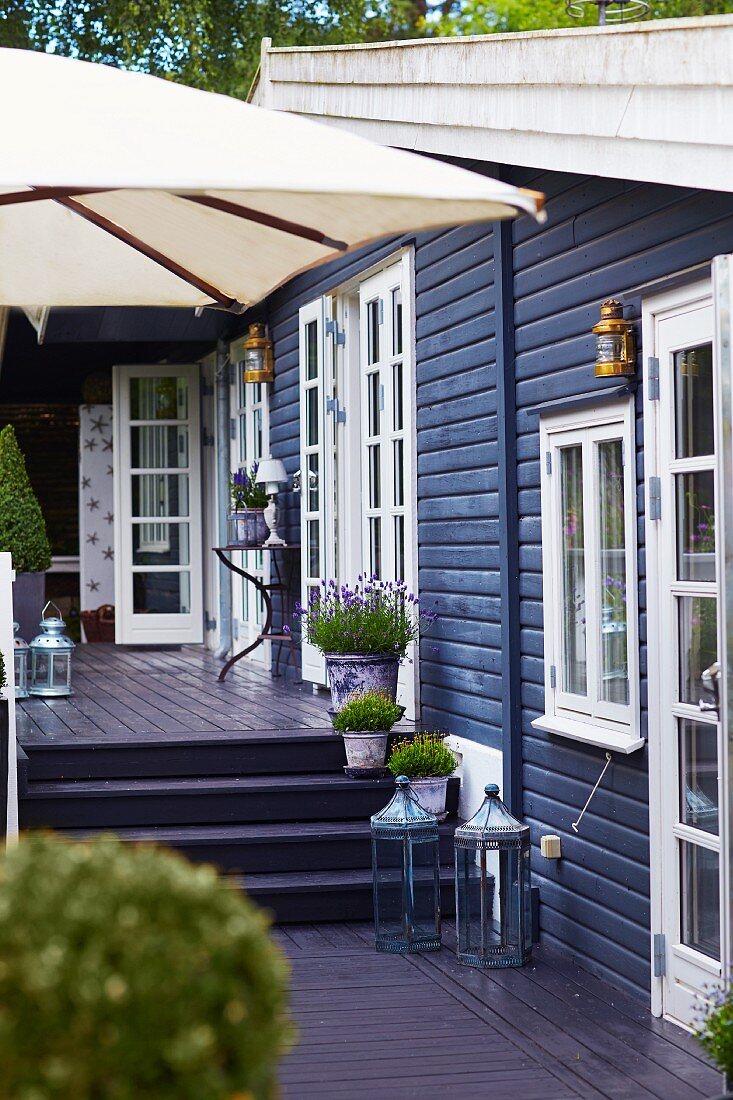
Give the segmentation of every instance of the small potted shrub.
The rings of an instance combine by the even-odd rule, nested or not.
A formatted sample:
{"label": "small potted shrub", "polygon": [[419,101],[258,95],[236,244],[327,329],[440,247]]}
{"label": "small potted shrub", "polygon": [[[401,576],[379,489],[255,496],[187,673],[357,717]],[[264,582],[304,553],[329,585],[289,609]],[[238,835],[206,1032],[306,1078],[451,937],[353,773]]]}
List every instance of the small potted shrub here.
{"label": "small potted shrub", "polygon": [[259,464],[255,462],[250,469],[237,469],[230,477],[230,488],[231,510],[228,516],[228,545],[249,546],[262,546],[268,536],[269,531],[264,519],[264,510],[268,504],[268,498],[264,485],[257,484],[256,479]]}
{"label": "small potted shrub", "polygon": [[1,1012],[0,1051],[4,1096],[66,1100],[276,1100],[276,1065],[290,1043],[291,1028],[285,1008],[288,965],[268,934],[268,917],[243,894],[224,885],[212,867],[194,867],[181,857],[149,845],[131,846],[109,836],[81,842],[32,833],[0,857],[0,998]]}
{"label": "small potted shrub", "polygon": [[372,773],[384,769],[389,733],[392,727],[403,716],[404,708],[395,704],[388,694],[382,691],[354,692],[338,712],[334,712],[332,720],[335,730],[343,735],[349,773],[363,772]]}
{"label": "small potted shrub", "polygon": [[708,994],[710,1005],[701,1021],[698,1022],[697,1037],[708,1055],[725,1076],[727,1090],[719,1100],[733,1100],[733,1092],[730,1087],[733,1082],[733,989],[729,981],[722,986]]}
{"label": "small potted shrub", "polygon": [[445,734],[438,732],[424,732],[396,743],[388,761],[388,769],[394,776],[405,775],[410,779],[410,784],[421,806],[442,820],[446,817],[446,800],[448,780],[458,765],[453,754],[444,742]]}
{"label": "small potted shrub", "polygon": [[13,587],[13,617],[19,624],[19,637],[30,638],[37,634],[45,599],[45,571],[51,566],[51,550],[41,509],[28,477],[25,461],[12,425],[7,425],[0,433],[0,552],[11,552],[16,578]]}
{"label": "small potted shrub", "polygon": [[307,608],[296,604],[296,617],[300,618],[305,639],[324,653],[330,682],[333,707],[337,712],[354,692],[381,691],[396,699],[399,665],[406,658],[409,645],[418,639],[423,628],[436,620],[436,614],[419,608],[419,602],[403,581],[381,581],[375,576],[365,579],[361,575],[355,588],[323,580],[320,588],[312,592]]}

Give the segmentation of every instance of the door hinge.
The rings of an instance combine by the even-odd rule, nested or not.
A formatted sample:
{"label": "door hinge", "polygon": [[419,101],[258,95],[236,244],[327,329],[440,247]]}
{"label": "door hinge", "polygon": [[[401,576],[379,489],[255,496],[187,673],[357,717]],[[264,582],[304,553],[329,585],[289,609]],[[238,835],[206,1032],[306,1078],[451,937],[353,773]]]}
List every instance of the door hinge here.
{"label": "door hinge", "polygon": [[378,324],[381,325],[384,323],[384,303],[383,299],[379,296],[378,303]]}
{"label": "door hinge", "polygon": [[202,378],[201,380],[200,389],[201,396],[212,396],[214,392],[213,384]]}
{"label": "door hinge", "polygon": [[661,520],[661,482],[659,477],[653,476],[649,478],[649,516],[650,520],[655,521]]}
{"label": "door hinge", "polygon": [[380,412],[384,410],[384,399],[385,401],[384,385],[380,384],[379,386],[378,401],[378,408]]}
{"label": "door hinge", "polygon": [[230,437],[232,441],[236,440],[237,434],[237,426],[235,418],[230,418]]}
{"label": "door hinge", "polygon": [[210,617],[208,612],[205,612],[205,631],[212,631],[216,630],[217,622],[215,618]]}
{"label": "door hinge", "polygon": [[346,424],[346,410],[340,408],[338,399],[332,398],[327,398],[326,403],[326,410],[327,414],[333,412],[334,414],[335,423]]}
{"label": "door hinge", "polygon": [[215,439],[214,434],[209,432],[208,433],[206,429],[202,429],[202,445],[205,447],[209,447],[214,445]]}
{"label": "door hinge", "polygon": [[551,476],[552,473],[552,456],[550,451],[547,451],[545,457],[546,473]]}
{"label": "door hinge", "polygon": [[666,974],[666,938],[665,934],[659,933],[653,935],[653,975],[660,978]]}
{"label": "door hinge", "polygon": [[232,638],[239,640],[239,620],[233,617],[232,622]]}
{"label": "door hinge", "polygon": [[556,689],[556,666],[552,665],[550,668],[550,685],[553,690]]}
{"label": "door hinge", "polygon": [[337,346],[345,346],[346,340],[345,330],[339,329],[338,322],[334,319],[328,319],[325,323],[325,329],[326,335],[332,335],[334,342]]}
{"label": "door hinge", "polygon": [[659,361],[658,357],[649,357],[647,361],[648,369],[648,383],[649,399],[652,401],[659,401]]}

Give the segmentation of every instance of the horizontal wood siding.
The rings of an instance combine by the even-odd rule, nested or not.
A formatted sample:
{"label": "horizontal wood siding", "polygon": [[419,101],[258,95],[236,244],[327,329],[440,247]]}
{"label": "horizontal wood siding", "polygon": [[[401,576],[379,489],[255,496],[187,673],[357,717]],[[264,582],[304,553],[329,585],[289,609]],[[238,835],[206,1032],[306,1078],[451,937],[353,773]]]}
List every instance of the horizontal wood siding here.
{"label": "horizontal wood siding", "polygon": [[[600,300],[610,295],[624,298],[638,320],[641,286],[733,250],[733,197],[660,186],[558,174],[534,174],[527,170],[511,173],[512,181],[547,193],[548,222],[539,228],[527,218],[516,221],[513,231],[519,515],[524,815],[532,830],[534,878],[540,887],[542,936],[565,946],[587,967],[645,996],[650,984],[648,797],[648,763],[646,749],[625,758],[616,756],[576,835],[571,828],[605,762],[604,753],[533,729],[530,722],[544,710],[542,571],[538,416],[528,411],[539,402],[592,392],[604,385],[594,377],[592,325],[598,320]],[[646,601],[644,567],[643,422],[640,390],[637,394],[637,486],[641,668],[646,668]],[[541,858],[538,843],[544,833],[560,834],[564,858],[558,862]],[[642,711],[642,731],[647,734],[647,714]],[[642,682],[642,704],[646,703],[646,684]]]}

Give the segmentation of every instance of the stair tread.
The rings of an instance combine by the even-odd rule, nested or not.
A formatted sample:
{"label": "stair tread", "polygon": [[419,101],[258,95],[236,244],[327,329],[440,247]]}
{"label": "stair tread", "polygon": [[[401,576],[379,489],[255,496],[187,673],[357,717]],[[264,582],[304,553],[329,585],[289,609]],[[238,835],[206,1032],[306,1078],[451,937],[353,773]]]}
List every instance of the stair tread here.
{"label": "stair tread", "polygon": [[[372,888],[372,872],[370,867],[352,870],[320,870],[274,873],[250,873],[227,876],[228,881],[235,882],[250,893],[312,891],[332,888],[347,889]],[[454,878],[454,869],[452,865],[441,865],[440,870],[440,880],[443,885],[450,884]]]}
{"label": "stair tread", "polygon": [[[122,839],[130,841],[152,841],[168,844],[183,842],[192,844],[239,840],[243,842],[270,843],[279,841],[298,842],[312,842],[321,839],[347,838],[370,839],[370,821],[365,819],[356,821],[341,821],[337,820],[276,823],[269,822],[225,825],[197,825],[130,827],[113,828],[109,831]],[[64,828],[63,835],[72,838],[88,838],[93,830],[81,828]],[[459,819],[454,818],[440,824],[439,831],[451,834],[460,823]]]}
{"label": "stair tread", "polygon": [[278,790],[295,792],[326,788],[345,790],[393,790],[394,782],[391,776],[383,779],[354,779],[335,772],[324,773],[241,776],[169,777],[98,779],[31,781],[24,798],[31,799],[44,797],[93,796],[107,794],[125,796],[137,794],[182,794],[194,792],[237,792]]}
{"label": "stair tread", "polygon": [[330,726],[324,724],[323,728],[316,729],[306,728],[285,730],[277,729],[207,732],[197,733],[189,731],[184,734],[178,735],[156,731],[139,735],[119,735],[111,734],[103,741],[78,737],[66,737],[60,736],[41,741],[24,742],[23,747],[28,755],[66,751],[73,749],[82,752],[113,748],[123,751],[129,749],[170,747],[174,749],[189,748],[207,748],[217,745],[233,746],[239,743],[243,745],[263,743],[268,745],[276,740],[284,745],[290,742],[313,742],[332,741],[338,737]]}

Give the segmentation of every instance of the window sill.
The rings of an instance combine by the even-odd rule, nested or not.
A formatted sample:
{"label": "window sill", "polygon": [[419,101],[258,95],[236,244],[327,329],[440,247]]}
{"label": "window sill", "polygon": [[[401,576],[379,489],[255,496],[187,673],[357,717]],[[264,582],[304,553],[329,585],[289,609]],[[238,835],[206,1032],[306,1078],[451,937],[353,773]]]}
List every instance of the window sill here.
{"label": "window sill", "polygon": [[545,714],[531,723],[534,728],[553,734],[610,751],[625,754],[633,753],[645,745],[645,739],[618,731],[552,715]]}

